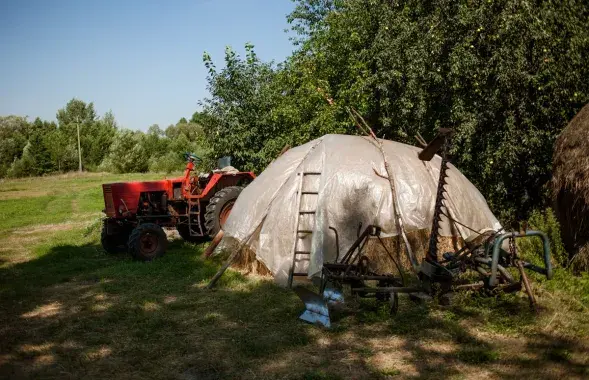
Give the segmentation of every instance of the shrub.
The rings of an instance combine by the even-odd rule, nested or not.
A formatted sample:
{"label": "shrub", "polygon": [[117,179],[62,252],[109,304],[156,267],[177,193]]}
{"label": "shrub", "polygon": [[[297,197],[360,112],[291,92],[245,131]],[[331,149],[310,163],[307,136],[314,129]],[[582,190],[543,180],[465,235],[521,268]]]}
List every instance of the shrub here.
{"label": "shrub", "polygon": [[[529,229],[538,230],[546,233],[550,241],[551,254],[553,261],[553,265],[563,267],[569,266],[568,255],[564,248],[561,237],[559,223],[550,207],[542,211],[538,210],[534,210],[527,222]],[[538,263],[542,262],[540,253],[542,252],[542,243],[540,239],[534,238],[518,239],[517,244],[522,257],[531,262]]]}
{"label": "shrub", "polygon": [[156,157],[152,157],[149,161],[149,172],[159,172],[170,173],[174,171],[177,171],[182,169],[185,163],[180,153],[171,151],[161,156]]}
{"label": "shrub", "polygon": [[35,169],[35,161],[33,156],[31,152],[32,147],[30,142],[24,147],[22,157],[14,160],[7,172],[7,177],[16,178],[34,175],[36,174]]}

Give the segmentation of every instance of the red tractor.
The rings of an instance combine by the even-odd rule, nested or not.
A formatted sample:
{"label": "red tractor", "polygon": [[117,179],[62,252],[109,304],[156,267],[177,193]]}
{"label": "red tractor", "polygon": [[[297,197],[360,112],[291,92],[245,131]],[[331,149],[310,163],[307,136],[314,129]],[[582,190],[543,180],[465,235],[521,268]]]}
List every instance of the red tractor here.
{"label": "red tractor", "polygon": [[102,184],[105,206],[103,211],[106,215],[103,224],[101,239],[102,246],[109,254],[127,250],[136,260],[149,261],[164,254],[167,246],[167,237],[162,227],[175,227],[183,239],[190,242],[200,242],[215,236],[223,226],[241,190],[256,177],[253,172],[240,172],[229,166],[227,158],[219,160],[220,166],[225,168],[196,176],[192,174],[196,164],[202,160],[192,154],[185,154],[187,162],[183,177],[156,181]]}

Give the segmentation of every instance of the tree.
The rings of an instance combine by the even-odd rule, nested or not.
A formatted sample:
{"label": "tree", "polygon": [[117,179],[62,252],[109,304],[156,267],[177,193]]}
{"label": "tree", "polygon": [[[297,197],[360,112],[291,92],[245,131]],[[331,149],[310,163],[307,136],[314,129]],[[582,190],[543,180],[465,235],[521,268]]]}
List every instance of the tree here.
{"label": "tree", "polygon": [[165,133],[157,124],[153,124],[155,125],[150,126],[145,136],[143,141],[143,145],[147,153],[151,157],[160,156],[166,153],[169,143],[167,139],[165,139]]}
{"label": "tree", "polygon": [[64,108],[58,110],[56,117],[60,128],[75,128],[76,123],[87,124],[93,123],[97,118],[93,103],[87,103],[79,99],[73,98],[68,102]]}
{"label": "tree", "polygon": [[117,132],[108,154],[100,165],[99,169],[117,173],[142,172],[147,171],[149,158],[143,145],[144,139],[142,132],[126,130],[121,130]]}
{"label": "tree", "polygon": [[31,129],[30,136],[28,140],[32,146],[31,153],[35,166],[32,171],[31,175],[41,175],[49,173],[55,170],[56,166],[52,160],[50,150],[46,143],[45,136],[49,135],[57,130],[57,125],[53,122],[43,121],[38,116],[32,124]]}
{"label": "tree", "polygon": [[112,125],[100,123],[96,114],[93,103],[87,103],[81,100],[74,98],[68,102],[64,108],[58,110],[56,117],[63,136],[67,138],[68,142],[77,144],[78,126],[80,131],[80,143],[82,155],[82,162],[84,166],[89,165],[92,167],[98,165],[106,153],[104,148],[113,136],[114,131]]}
{"label": "tree", "polygon": [[29,124],[25,118],[17,116],[7,116],[5,117],[0,117],[0,178],[5,176],[10,167],[14,161],[20,158],[28,139]]}
{"label": "tree", "polygon": [[[547,201],[545,185],[550,177],[550,164],[554,139],[567,122],[589,99],[589,44],[589,7],[586,2],[532,2],[516,0],[480,1],[299,0],[289,19],[296,33],[298,50],[281,66],[259,62],[251,47],[246,47],[246,59],[242,60],[231,50],[226,51],[225,68],[218,72],[207,53],[203,58],[209,73],[210,98],[205,100],[200,116],[214,154],[235,154],[238,162],[248,168],[262,169],[286,142],[303,142],[326,133],[340,132],[355,133],[346,108],[354,107],[363,115],[378,135],[412,144],[416,133],[432,138],[439,127],[452,127],[455,131],[452,150],[453,161],[485,195],[491,207],[505,221],[525,218],[532,208],[541,206]],[[334,106],[327,105],[325,97],[333,98]]]}
{"label": "tree", "polygon": [[272,137],[273,130],[269,127],[272,110],[279,98],[279,94],[273,86],[276,72],[271,63],[262,63],[255,54],[253,45],[246,44],[246,59],[241,59],[230,47],[226,48],[225,55],[225,68],[218,73],[210,57],[206,52],[203,57],[205,65],[209,71],[208,88],[212,97],[204,100],[201,121],[204,127],[204,132],[213,155],[219,157],[228,155],[233,157],[235,165],[242,169],[252,169],[261,167],[267,162],[263,155],[264,141]]}
{"label": "tree", "polygon": [[33,148],[31,142],[28,142],[24,147],[22,155],[19,159],[15,159],[6,174],[9,177],[17,178],[20,177],[32,176],[36,174],[36,164],[34,156],[32,153]]}

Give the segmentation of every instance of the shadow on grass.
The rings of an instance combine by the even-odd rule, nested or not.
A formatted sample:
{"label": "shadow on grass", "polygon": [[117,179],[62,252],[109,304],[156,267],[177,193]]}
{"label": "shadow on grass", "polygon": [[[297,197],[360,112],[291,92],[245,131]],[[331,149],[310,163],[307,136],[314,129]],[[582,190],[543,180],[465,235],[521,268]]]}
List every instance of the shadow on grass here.
{"label": "shadow on grass", "polygon": [[213,292],[203,287],[217,270],[219,263],[200,259],[200,248],[174,241],[165,257],[150,263],[135,262],[123,256],[108,256],[95,244],[57,246],[37,259],[0,269],[0,324],[0,374],[13,378],[64,377],[104,377],[129,378],[145,376],[164,378],[220,378],[225,374],[240,373],[243,368],[248,368],[252,359],[263,358],[285,349],[291,349],[308,343],[307,326],[295,323],[298,305],[294,295],[265,281],[250,281],[235,272],[227,272]]}
{"label": "shadow on grass", "polygon": [[[522,347],[540,352],[537,357],[523,358],[506,356],[491,343],[472,334],[461,322],[466,319],[476,321],[480,316],[476,310],[457,308],[451,313],[432,313],[429,307],[403,303],[400,313],[391,320],[382,310],[342,313],[338,316],[333,330],[328,331],[297,321],[303,306],[293,293],[264,280],[248,279],[235,272],[227,272],[213,292],[203,288],[219,267],[219,262],[202,260],[200,248],[174,240],[165,257],[150,263],[135,262],[124,256],[107,256],[97,244],[56,246],[40,258],[0,269],[0,376],[10,378],[174,378],[178,379],[275,378],[331,379],[344,378],[447,378],[460,375],[466,366],[475,370],[479,367],[503,377],[515,376],[556,365],[564,366],[575,374],[585,374],[586,370],[573,356],[580,348],[573,342],[559,342],[557,347],[553,336],[536,336]],[[400,359],[392,366],[379,365],[377,357],[381,355]]]}

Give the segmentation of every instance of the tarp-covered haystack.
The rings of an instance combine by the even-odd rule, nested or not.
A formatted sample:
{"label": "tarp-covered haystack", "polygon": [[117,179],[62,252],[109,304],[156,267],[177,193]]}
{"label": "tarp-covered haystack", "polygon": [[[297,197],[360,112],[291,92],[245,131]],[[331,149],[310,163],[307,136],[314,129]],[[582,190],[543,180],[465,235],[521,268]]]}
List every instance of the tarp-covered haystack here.
{"label": "tarp-covered haystack", "polygon": [[584,270],[589,270],[589,105],[587,103],[560,134],[556,142],[553,160],[553,194],[556,214],[561,225],[561,233],[565,247],[570,254],[577,255],[576,265]]}
{"label": "tarp-covered haystack", "polygon": [[[367,137],[340,135],[326,135],[304,145],[291,149],[277,159],[241,193],[224,227],[225,235],[222,246],[232,249],[242,247],[254,255],[275,277],[278,282],[285,283],[292,263],[295,238],[297,251],[311,251],[310,260],[297,263],[296,272],[308,272],[310,277],[320,273],[323,262],[333,262],[337,253],[334,228],[339,232],[339,253],[344,254],[356,239],[360,222],[365,227],[372,224],[381,227],[385,240],[394,240],[399,232],[394,210],[394,203],[399,204],[399,212],[409,239],[417,252],[421,243],[421,256],[431,227],[441,158],[437,156],[427,163],[418,159],[419,148],[387,140],[381,140],[386,159],[393,171],[396,202],[386,173],[383,156],[375,141]],[[502,228],[480,193],[455,167],[450,165],[446,200],[450,217],[475,230]],[[456,240],[472,235],[471,231],[444,218],[441,235]],[[312,231],[296,233],[295,223],[299,211],[316,211],[300,214],[298,230]],[[299,207],[298,190],[303,193]],[[388,268],[381,268],[381,272],[387,272]],[[321,173],[308,175],[302,173]]]}

